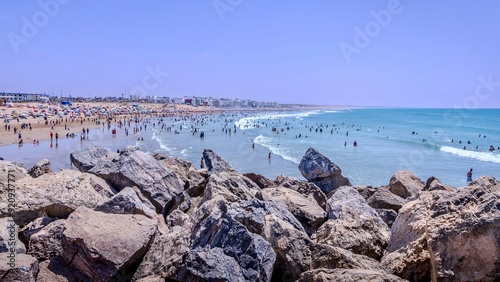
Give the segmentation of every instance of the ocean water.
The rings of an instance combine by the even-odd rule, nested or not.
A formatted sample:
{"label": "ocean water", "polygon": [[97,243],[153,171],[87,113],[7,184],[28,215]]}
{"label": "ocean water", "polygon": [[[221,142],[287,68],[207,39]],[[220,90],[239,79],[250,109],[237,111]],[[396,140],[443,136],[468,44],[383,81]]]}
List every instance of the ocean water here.
{"label": "ocean water", "polygon": [[[315,148],[341,167],[344,176],[348,177],[354,185],[386,185],[395,172],[402,169],[411,169],[424,181],[431,176],[435,176],[445,183],[458,187],[466,186],[466,172],[473,167],[473,178],[483,175],[500,176],[500,110],[494,109],[459,110],[453,109],[355,109],[321,110],[304,112],[235,114],[221,114],[210,116],[201,116],[182,120],[176,119],[151,120],[147,123],[147,129],[125,137],[123,129],[119,129],[116,138],[106,128],[93,129],[88,140],[64,139],[60,140],[57,148],[48,141],[43,142],[37,147],[28,144],[19,149],[16,145],[0,147],[1,156],[8,160],[23,161],[28,168],[42,158],[50,158],[53,169],[70,168],[69,152],[95,145],[104,146],[114,150],[129,146],[138,146],[145,152],[161,152],[188,160],[199,168],[203,148],[211,149],[228,161],[241,173],[250,172],[260,173],[270,178],[283,174],[303,179],[297,166],[308,148]],[[489,152],[490,146],[494,146],[495,151]],[[203,130],[205,137],[199,138]],[[352,146],[356,140],[358,146]]]}

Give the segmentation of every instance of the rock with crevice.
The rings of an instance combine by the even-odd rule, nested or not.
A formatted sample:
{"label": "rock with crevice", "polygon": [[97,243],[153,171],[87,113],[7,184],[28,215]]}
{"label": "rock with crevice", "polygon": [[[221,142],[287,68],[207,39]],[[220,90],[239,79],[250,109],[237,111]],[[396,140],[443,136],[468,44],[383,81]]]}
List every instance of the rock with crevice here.
{"label": "rock with crevice", "polygon": [[134,279],[140,279],[154,275],[173,280],[184,281],[270,281],[275,260],[275,254],[269,243],[260,236],[252,233],[229,212],[230,208],[229,203],[221,196],[201,204],[198,209],[192,212],[190,219],[179,226],[164,227],[160,228],[149,250],[134,276]]}
{"label": "rock with crevice", "polygon": [[441,182],[438,178],[434,177],[430,177],[426,182],[426,184],[423,190],[424,191],[430,191],[443,190],[451,192],[456,192],[456,190],[453,186],[447,185]]}
{"label": "rock with crevice", "polygon": [[262,235],[271,245],[277,256],[274,273],[280,277],[285,277],[290,281],[294,281],[300,277],[301,273],[318,268],[349,268],[377,270],[382,270],[378,262],[365,256],[353,254],[352,252],[336,247],[316,243],[308,237],[306,233],[299,231],[273,214],[266,216],[266,223],[264,227]]}
{"label": "rock with crevice", "polygon": [[342,186],[351,186],[349,180],[342,175],[340,167],[339,167],[329,159],[313,148],[309,148],[301,160],[299,167],[301,174],[309,181],[315,184],[326,194]]}
{"label": "rock with crevice", "polygon": [[274,187],[275,185],[274,181],[260,174],[254,173],[244,173],[243,175],[251,180],[259,186],[259,188],[263,189],[265,188]]}

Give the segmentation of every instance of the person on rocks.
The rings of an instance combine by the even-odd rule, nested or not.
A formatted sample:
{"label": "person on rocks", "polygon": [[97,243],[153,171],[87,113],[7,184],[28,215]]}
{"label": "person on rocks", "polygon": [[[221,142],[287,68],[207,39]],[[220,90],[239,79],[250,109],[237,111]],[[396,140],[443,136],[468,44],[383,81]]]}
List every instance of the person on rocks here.
{"label": "person on rocks", "polygon": [[467,174],[467,182],[472,182],[473,169],[471,168],[469,172]]}

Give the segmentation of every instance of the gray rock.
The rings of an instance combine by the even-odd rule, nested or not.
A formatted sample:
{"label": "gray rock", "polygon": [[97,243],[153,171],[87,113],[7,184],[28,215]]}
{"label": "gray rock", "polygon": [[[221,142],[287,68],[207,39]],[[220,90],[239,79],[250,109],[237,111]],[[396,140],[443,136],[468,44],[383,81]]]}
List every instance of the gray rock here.
{"label": "gray rock", "polygon": [[115,161],[119,158],[119,154],[111,151],[111,150],[97,146],[94,146],[80,151],[74,152],[70,154],[70,159],[72,163],[76,168],[82,172],[87,172],[96,166],[101,162],[111,162]]}
{"label": "gray rock", "polygon": [[14,250],[18,254],[22,253],[26,254],[26,246],[19,240],[18,235],[19,228],[11,217],[0,218],[0,254],[1,252],[3,257],[7,255],[2,253],[9,253]]}
{"label": "gray rock", "polygon": [[223,172],[236,172],[229,163],[211,150],[207,149],[205,149],[203,153],[203,158],[209,173],[210,174],[215,174]]}
{"label": "gray rock", "polygon": [[341,186],[351,185],[348,179],[342,176],[340,168],[326,157],[313,148],[308,148],[299,165],[299,169],[302,175],[309,181],[314,183],[326,194],[333,190],[334,190]]}
{"label": "gray rock", "polygon": [[[72,170],[64,170],[54,174],[45,174],[35,179],[30,177],[24,177],[15,182],[16,190],[16,209],[14,215],[14,220],[19,226],[23,226],[36,219],[44,215],[51,217],[65,218],[78,207],[85,206],[92,208],[98,203],[103,201],[108,198],[102,194],[104,190],[108,193],[113,193],[109,185],[101,179],[93,175]],[[0,195],[0,216],[9,216],[8,196],[5,192]]]}
{"label": "gray rock", "polygon": [[360,194],[354,188],[347,186],[343,186],[338,189],[328,201],[327,205],[327,209],[330,219],[322,226],[314,236],[315,242],[345,249],[351,251],[356,254],[364,255],[378,260],[383,256],[385,248],[390,240],[390,231],[388,227],[376,211],[368,205]]}
{"label": "gray rock", "polygon": [[314,233],[323,223],[325,221],[326,215],[325,211],[313,200],[309,200],[297,192],[287,188],[268,188],[260,190],[256,195],[255,198],[265,201],[272,201],[283,204],[299,221],[309,235]]}
{"label": "gray rock", "polygon": [[266,222],[262,235],[271,245],[277,256],[275,267],[275,275],[286,278],[286,281],[294,281],[299,278],[300,274],[306,271],[319,268],[356,268],[372,270],[381,270],[380,266],[378,262],[365,256],[357,255],[343,249],[326,245],[314,243],[304,232],[299,231],[289,224],[283,221],[274,215],[267,215]]}
{"label": "gray rock", "polygon": [[387,186],[383,186],[378,188],[375,192],[367,201],[368,205],[373,208],[378,209],[391,209],[397,212],[406,202],[406,200],[392,193]]}
{"label": "gray rock", "polygon": [[39,260],[47,260],[62,254],[63,248],[62,249],[63,241],[63,232],[65,229],[65,220],[58,220],[48,224],[48,225],[44,227],[38,232],[34,234],[30,237],[29,244],[28,254],[33,256]]}
{"label": "gray rock", "polygon": [[229,202],[234,202],[254,199],[256,193],[261,190],[256,184],[246,177],[234,172],[221,172],[216,174],[211,174],[207,182],[202,201],[202,203],[217,197],[222,197]]}
{"label": "gray rock", "polygon": [[136,187],[137,191],[130,187],[126,187],[112,198],[102,203],[95,206],[93,210],[113,214],[140,214],[153,219],[156,215],[155,208],[140,192]]}
{"label": "gray rock", "polygon": [[[170,170],[168,169],[150,155],[133,148],[129,148],[122,150],[118,156],[114,155],[112,160],[108,159],[111,157],[102,156],[106,150],[93,147],[77,153],[81,156],[95,155],[92,165],[88,164],[83,166],[87,168],[91,167],[88,172],[96,175],[108,181],[119,190],[129,187],[137,186],[141,192],[156,208],[156,212],[165,215],[178,206],[185,198],[183,191],[184,189],[182,180]],[[101,156],[102,160],[97,160],[98,156]],[[77,167],[79,166],[74,162]]]}
{"label": "gray rock", "polygon": [[34,178],[36,178],[44,174],[51,173],[52,171],[50,167],[50,161],[47,159],[43,159],[32,167],[32,168],[29,169],[27,173]]}
{"label": "gray rock", "polygon": [[245,201],[232,203],[228,212],[229,214],[241,223],[251,232],[257,234],[262,234],[262,229],[265,223],[265,218],[267,215],[274,214],[279,218],[295,227],[297,230],[305,232],[305,231],[302,225],[292,213],[290,213],[284,205],[271,201],[263,201],[256,199]]}
{"label": "gray rock", "polygon": [[192,163],[179,158],[171,157],[167,155],[157,153],[152,156],[158,160],[168,169],[174,172],[181,179],[184,184],[184,188],[191,197],[195,197],[200,195],[203,191],[206,179],[192,164]]}
{"label": "gray rock", "polygon": [[488,176],[482,176],[476,179],[467,186],[467,188],[482,188],[489,189],[493,187],[498,186],[500,183],[494,178],[496,177]]}
{"label": "gray rock", "polygon": [[326,208],[326,204],[327,198],[325,194],[321,189],[313,183],[299,180],[299,179],[282,175],[279,175],[274,182],[276,186],[288,188],[293,190],[301,194],[307,198],[316,202],[320,206],[324,209]]}
{"label": "gray rock", "polygon": [[391,179],[389,185],[389,189],[392,193],[401,197],[405,199],[411,196],[415,196],[418,192],[422,191],[426,184],[412,172],[407,170],[403,170],[397,172]]}
{"label": "gray rock", "polygon": [[127,270],[140,261],[146,252],[156,230],[157,222],[142,215],[107,214],[82,207],[74,211],[66,221],[63,236],[63,258],[66,263],[79,270],[94,281],[108,281],[113,277],[118,280],[122,279]]}
{"label": "gray rock", "polygon": [[258,235],[250,233],[244,226],[230,215],[228,211],[230,207],[224,199],[220,197],[203,203],[199,208],[194,211],[190,219],[181,227],[177,226],[165,230],[161,227],[153,243],[133,278],[138,279],[154,275],[169,279],[183,281],[270,281],[276,256],[268,242]]}
{"label": "gray rock", "polygon": [[316,269],[305,272],[301,274],[299,280],[296,282],[325,282],[329,281],[350,282],[366,281],[377,282],[401,282],[406,281],[394,275],[379,271],[368,270],[362,269],[345,269],[341,268],[335,269],[323,269]]}
{"label": "gray rock", "polygon": [[17,254],[15,257],[15,261],[12,265],[9,263],[12,263],[11,258],[8,258],[7,255],[0,255],[0,275],[1,281],[12,282],[16,281],[29,282],[36,282],[36,276],[39,270],[39,265],[37,259],[31,256],[24,254]]}

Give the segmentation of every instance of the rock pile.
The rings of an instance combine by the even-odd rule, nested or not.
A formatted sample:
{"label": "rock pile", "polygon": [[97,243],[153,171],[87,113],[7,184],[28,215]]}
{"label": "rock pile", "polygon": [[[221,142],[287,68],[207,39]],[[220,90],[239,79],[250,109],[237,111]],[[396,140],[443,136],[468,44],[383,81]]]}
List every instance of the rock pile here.
{"label": "rock pile", "polygon": [[[117,154],[103,148],[95,147],[71,154],[72,163],[81,171],[50,172],[50,163],[42,162],[28,173],[24,168],[7,161],[0,161],[0,245],[0,281],[500,281],[500,183],[491,177],[480,178],[467,187],[455,189],[432,177],[425,183],[410,171],[398,171],[385,187],[352,186],[339,167],[311,147],[298,166],[307,181],[280,175],[274,180],[252,173],[241,175],[212,150],[204,150],[203,157],[208,169],[198,171],[188,162],[161,154],[149,155],[130,147]],[[16,212],[10,211],[8,187],[15,188]],[[16,257],[12,265],[9,257]]]}

